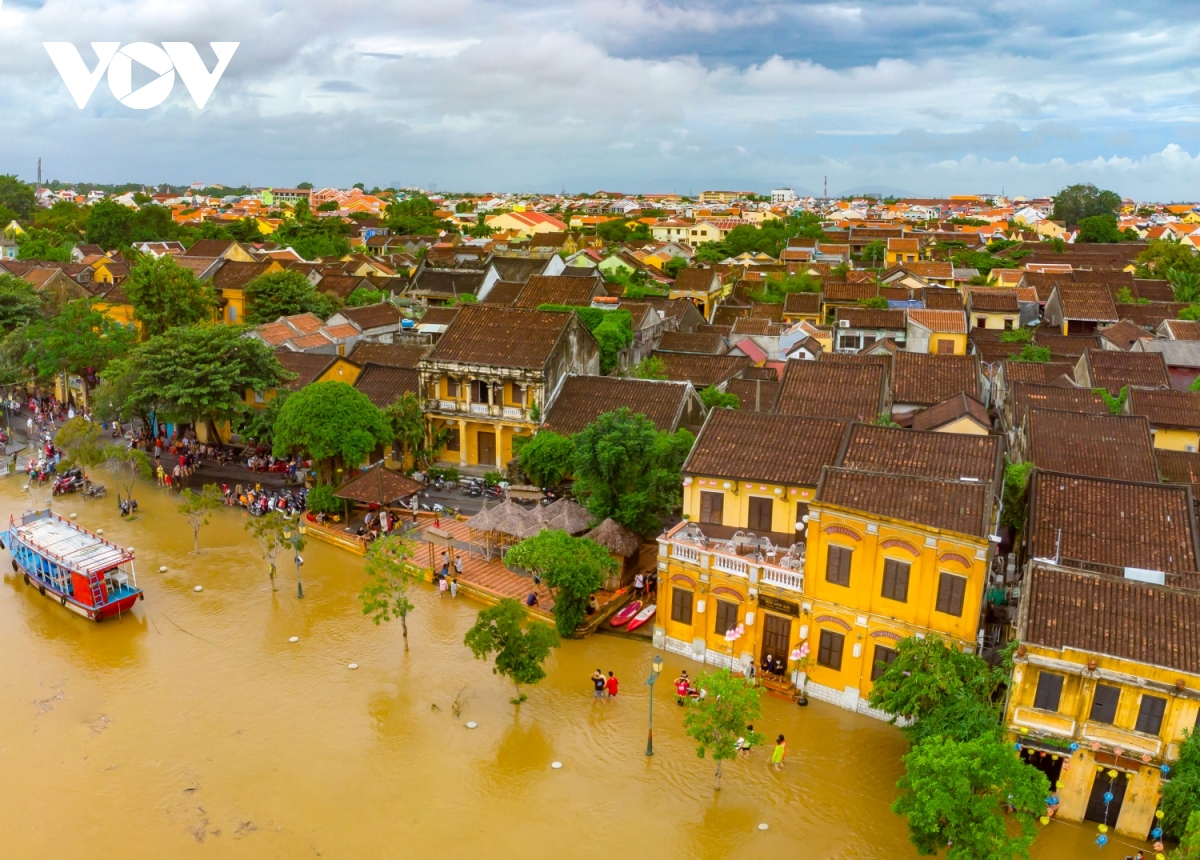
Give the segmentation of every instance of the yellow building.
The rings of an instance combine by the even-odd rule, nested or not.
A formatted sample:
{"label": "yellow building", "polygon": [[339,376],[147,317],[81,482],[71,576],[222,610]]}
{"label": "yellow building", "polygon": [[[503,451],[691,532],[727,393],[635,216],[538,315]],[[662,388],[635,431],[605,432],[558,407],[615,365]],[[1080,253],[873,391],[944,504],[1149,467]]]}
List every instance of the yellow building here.
{"label": "yellow building", "polygon": [[1149,422],[1155,448],[1190,452],[1200,451],[1200,392],[1170,389],[1130,387],[1124,411],[1128,414],[1145,416]]}
{"label": "yellow building", "polygon": [[995,288],[975,288],[967,291],[967,315],[970,327],[976,329],[1005,330],[1014,330],[1020,328],[1020,310],[1016,290]]}
{"label": "yellow building", "polygon": [[284,271],[280,261],[260,262],[227,261],[216,270],[210,282],[216,292],[221,311],[221,321],[230,324],[238,324],[244,322],[246,313],[245,287],[253,280],[264,275]]}
{"label": "yellow building", "polygon": [[693,266],[689,266],[678,273],[668,295],[669,299],[685,298],[695,304],[707,322],[711,317],[716,304],[722,295],[723,289],[720,276],[716,269]]}
{"label": "yellow building", "polygon": [[910,352],[961,355],[967,354],[968,339],[965,313],[959,310],[923,309],[910,309],[907,314],[906,325],[905,349]]}
{"label": "yellow building", "polygon": [[920,241],[915,238],[888,238],[887,243],[885,260],[888,266],[899,264],[916,262],[921,259]]}

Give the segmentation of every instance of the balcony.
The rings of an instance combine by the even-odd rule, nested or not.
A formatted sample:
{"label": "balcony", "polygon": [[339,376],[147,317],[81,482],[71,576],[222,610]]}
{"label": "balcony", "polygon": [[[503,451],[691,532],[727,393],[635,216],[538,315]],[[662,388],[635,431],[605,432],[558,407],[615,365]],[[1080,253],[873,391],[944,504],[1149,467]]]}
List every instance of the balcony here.
{"label": "balcony", "polygon": [[1026,707],[1018,707],[1014,710],[1012,721],[1015,726],[1050,734],[1065,738],[1070,738],[1074,736],[1076,728],[1076,721],[1063,715]]}
{"label": "balcony", "polygon": [[469,406],[469,412],[474,415],[483,415],[485,416],[489,414],[489,405],[485,403],[471,403]]}
{"label": "balcony", "polygon": [[438,407],[439,411],[454,412],[458,410],[458,402],[451,400],[438,400]]}
{"label": "balcony", "polygon": [[1160,738],[1107,724],[1085,721],[1082,726],[1081,736],[1084,740],[1115,748],[1119,748],[1132,753],[1144,754],[1156,757],[1161,755],[1163,746]]}
{"label": "balcony", "polygon": [[503,417],[507,419],[524,420],[524,410],[520,407],[503,406]]}
{"label": "balcony", "polygon": [[708,524],[700,525],[686,521],[676,526],[660,539],[669,546],[669,557],[699,567],[705,567],[733,576],[795,592],[802,592],[804,587],[804,543],[793,543],[786,548],[773,542],[789,536],[772,533],[755,535],[733,527]]}

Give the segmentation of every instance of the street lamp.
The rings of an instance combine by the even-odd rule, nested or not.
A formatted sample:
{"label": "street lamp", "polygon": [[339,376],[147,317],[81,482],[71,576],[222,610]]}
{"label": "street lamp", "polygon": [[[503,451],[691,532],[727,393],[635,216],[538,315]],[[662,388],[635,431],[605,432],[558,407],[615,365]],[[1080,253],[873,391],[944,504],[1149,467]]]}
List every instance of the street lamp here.
{"label": "street lamp", "polygon": [[647,746],[646,749],[646,756],[653,756],[653,693],[655,681],[663,669],[663,661],[661,655],[656,655],[652,661],[651,670],[651,674],[645,683],[650,686],[649,716]]}
{"label": "street lamp", "polygon": [[290,528],[285,527],[283,534],[284,539],[293,546],[297,578],[297,591],[299,599],[303,599],[304,596],[301,579],[301,567],[304,562],[299,552],[303,545],[303,539],[298,532],[294,536]]}

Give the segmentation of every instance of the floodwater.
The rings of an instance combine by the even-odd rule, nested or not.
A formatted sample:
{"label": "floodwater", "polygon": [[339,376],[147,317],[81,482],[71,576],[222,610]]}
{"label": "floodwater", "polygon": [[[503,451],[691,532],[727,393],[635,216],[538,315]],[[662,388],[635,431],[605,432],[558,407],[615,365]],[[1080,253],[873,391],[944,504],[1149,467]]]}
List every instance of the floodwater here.
{"label": "floodwater", "polygon": [[[296,599],[294,567],[281,554],[279,590],[274,593],[240,511],[221,510],[201,533],[202,554],[193,555],[190,530],[165,491],[147,485],[139,490],[140,519],[121,522],[114,498],[55,500],[55,510],[136,550],[139,583],[147,595],[131,614],[99,624],[82,619],[24,585],[5,562],[0,591],[0,854],[7,858],[209,858],[592,857],[614,852],[661,858],[915,858],[903,821],[889,811],[904,745],[899,732],[883,723],[817,702],[804,710],[767,696],[757,728],[766,735],[787,734],[790,754],[782,774],[769,770],[765,749],[725,766],[724,789],[714,794],[711,762],[699,760],[685,735],[669,682],[681,668],[702,669],[671,654],[655,692],[655,756],[645,757],[649,645],[605,635],[564,643],[546,664],[550,675],[518,710],[510,704],[511,687],[461,645],[479,605],[420,587],[410,626],[411,652],[405,656],[398,622],[378,627],[360,614],[361,560],[319,543],[303,552],[305,600]],[[1034,857],[1059,859],[1095,853],[1094,830],[1056,822],[1042,832]],[[617,701],[593,703],[588,675],[596,668],[615,671],[622,684]],[[0,515],[26,508],[23,475],[0,480]],[[1105,852],[1114,857],[1132,853],[1114,839]]]}

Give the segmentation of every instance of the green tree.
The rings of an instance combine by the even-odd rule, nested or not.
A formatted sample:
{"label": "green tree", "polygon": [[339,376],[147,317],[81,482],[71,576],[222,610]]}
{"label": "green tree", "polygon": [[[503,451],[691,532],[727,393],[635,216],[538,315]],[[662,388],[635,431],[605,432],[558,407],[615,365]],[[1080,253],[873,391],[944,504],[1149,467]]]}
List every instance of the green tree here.
{"label": "green tree", "polygon": [[575,453],[573,460],[574,493],[598,521],[610,517],[630,529],[641,534],[657,533],[660,518],[674,510],[680,502],[680,469],[695,439],[688,431],[682,429],[673,434],[658,431],[644,415],[631,413],[626,407],[600,416],[574,437]]}
{"label": "green tree", "polygon": [[1017,529],[1023,525],[1025,517],[1026,492],[1029,480],[1034,466],[1033,462],[1009,463],[1005,470],[1003,493],[1003,511],[1000,521],[1002,525]]}
{"label": "green tree", "polygon": [[318,483],[310,491],[307,498],[307,508],[315,513],[324,513],[328,515],[339,515],[343,510],[343,503],[334,496],[334,488],[328,484]]}
{"label": "green tree", "polygon": [[436,217],[437,207],[424,194],[417,194],[401,200],[394,200],[385,207],[385,223],[395,233],[401,235],[416,235],[435,236],[452,227],[450,223]]}
{"label": "green tree", "polygon": [[509,549],[505,556],[505,564],[539,573],[551,591],[555,601],[553,611],[558,632],[563,636],[570,636],[584,619],[589,598],[603,585],[608,574],[615,569],[616,562],[608,551],[590,539],[573,537],[560,530],[546,529]]}
{"label": "green tree", "polygon": [[19,180],[15,174],[2,174],[0,178],[0,206],[10,210],[20,219],[28,219],[33,212],[36,205],[36,191],[32,186]]}
{"label": "green tree", "polygon": [[765,279],[761,290],[757,292],[752,292],[748,295],[753,301],[774,304],[784,304],[789,293],[817,293],[821,291],[822,280],[803,272],[792,275],[771,274]]}
{"label": "green tree", "polygon": [[134,309],[134,319],[141,324],[141,335],[143,340],[162,334],[169,328],[211,321],[217,306],[216,297],[212,287],[199,281],[191,270],[179,266],[171,255],[164,255],[158,259],[146,255],[133,266],[122,288]]}
{"label": "green tree", "polygon": [[1200,303],[1200,273],[1172,268],[1166,270],[1167,278],[1171,285],[1175,301],[1193,304]]}
{"label": "green tree", "polygon": [[663,273],[668,277],[674,280],[682,269],[687,267],[688,261],[682,257],[674,257],[663,264]]}
{"label": "green tree", "polygon": [[86,468],[102,464],[107,458],[105,432],[99,425],[79,415],[65,422],[55,435],[55,444],[66,452],[67,456],[73,463]]}
{"label": "green tree", "polygon": [[1041,347],[1035,346],[1031,343],[1027,343],[1017,355],[1013,356],[1014,360],[1023,362],[1042,363],[1048,363],[1051,359],[1050,351],[1048,347]]}
{"label": "green tree", "polygon": [[57,201],[48,208],[39,210],[34,213],[32,220],[32,227],[48,230],[71,237],[77,241],[82,238],[86,227],[86,220],[89,210],[87,206],[70,201]]}
{"label": "green tree", "polygon": [[1070,225],[1078,225],[1086,218],[1098,215],[1117,215],[1121,206],[1121,196],[1112,191],[1098,189],[1095,185],[1089,183],[1071,185],[1059,191],[1053,198],[1052,220],[1064,222]]}
{"label": "green tree", "polygon": [[331,297],[319,292],[300,271],[286,270],[260,276],[247,284],[244,291],[247,307],[245,321],[252,326],[274,321],[280,317],[312,312],[323,320],[337,311],[337,304]]}
{"label": "green tree", "polygon": [[706,695],[700,698],[689,707],[684,719],[685,733],[697,743],[697,757],[711,757],[715,763],[716,790],[721,790],[722,763],[735,759],[739,750],[738,740],[743,737],[750,745],[760,745],[764,740],[761,734],[748,729],[760,716],[760,690],[746,678],[733,676],[727,668],[698,676],[696,680],[697,687],[706,691]]}
{"label": "green tree", "polygon": [[261,408],[251,408],[245,411],[241,424],[240,435],[244,438],[253,440],[268,447],[272,445],[274,437],[274,428],[280,412],[290,393],[288,390],[282,389],[276,392],[275,396],[267,399]]}
{"label": "green tree", "polygon": [[363,613],[372,619],[376,625],[398,618],[401,622],[405,653],[409,651],[407,617],[415,607],[409,597],[412,587],[423,578],[421,571],[411,560],[412,556],[411,544],[398,535],[384,535],[373,542],[366,554],[365,572],[369,581],[359,595]]}
{"label": "green tree", "polygon": [[92,306],[89,300],[79,299],[67,302],[57,316],[27,325],[25,332],[30,347],[24,363],[35,368],[40,377],[48,378],[60,373],[79,376],[83,383],[83,399],[86,407],[91,387],[110,362],[126,354],[136,339],[136,334],[132,329],[115,322]]}
{"label": "green tree", "polygon": [[269,511],[265,516],[251,517],[244,525],[245,530],[250,533],[260,548],[263,559],[269,564],[269,575],[273,591],[277,591],[276,582],[277,569],[276,559],[280,551],[292,544],[287,536],[294,526],[278,511]]}
{"label": "green tree", "polygon": [[740,402],[736,394],[721,391],[712,385],[706,387],[699,392],[701,400],[706,409],[721,408],[727,408],[736,409],[740,407]]}
{"label": "green tree", "polygon": [[1033,332],[1032,328],[1017,328],[1017,329],[1002,331],[999,337],[1000,341],[1004,343],[1019,343],[1026,344],[1032,342]]}
{"label": "green tree", "polygon": [[98,201],[90,207],[85,224],[85,235],[88,243],[96,244],[107,250],[128,246],[133,239],[134,215],[133,209],[107,198]]}
{"label": "green tree", "polygon": [[205,484],[198,493],[186,487],[181,494],[181,502],[177,508],[178,512],[184,516],[193,532],[194,544],[194,553],[200,553],[199,535],[201,528],[209,522],[214,511],[223,505],[223,495],[219,487],[215,484]]}
{"label": "green tree", "polygon": [[420,400],[414,392],[406,392],[395,402],[385,409],[384,413],[391,427],[395,442],[401,449],[393,452],[393,457],[399,460],[405,453],[412,457],[414,466],[427,468],[437,458],[449,439],[449,431],[445,429],[427,429]]}
{"label": "green tree", "polygon": [[481,611],[475,623],[465,634],[464,643],[472,652],[476,658],[485,660],[495,653],[493,673],[513,681],[516,695],[510,702],[518,706],[528,697],[519,690],[521,685],[535,685],[545,677],[543,664],[553,648],[559,646],[558,637],[552,628],[529,618],[521,604],[510,598],[504,598],[496,605]]}
{"label": "green tree", "polygon": [[1128,386],[1123,386],[1115,397],[1102,388],[1093,388],[1093,393],[1101,397],[1112,415],[1119,415],[1123,414],[1125,410],[1125,406],[1128,396]]}
{"label": "green tree", "polygon": [[886,244],[880,240],[874,240],[864,247],[861,255],[863,262],[870,266],[878,267],[886,258]]}
{"label": "green tree", "polygon": [[18,251],[18,260],[41,260],[67,263],[72,261],[73,241],[67,236],[52,230],[35,228],[31,227],[17,237]]}
{"label": "green tree", "polygon": [[874,309],[887,309],[889,306],[887,299],[881,296],[875,296],[868,298],[858,300],[857,304],[862,307]]}
{"label": "green tree", "polygon": [[386,416],[366,395],[345,382],[325,381],[310,384],[290,396],[280,411],[275,427],[273,450],[276,457],[284,457],[297,452],[307,452],[316,462],[320,479],[324,483],[332,483],[340,470],[360,467],[373,452],[393,440],[393,431]]}
{"label": "green tree", "polygon": [[574,455],[574,446],[571,439],[548,430],[542,430],[530,439],[520,450],[518,457],[522,472],[537,486],[547,488],[557,487],[570,471],[572,459]]}
{"label": "green tree", "polygon": [[1200,733],[1193,729],[1187,731],[1184,741],[1179,747],[1179,759],[1172,763],[1171,779],[1163,784],[1161,808],[1163,812],[1162,827],[1167,834],[1179,839],[1190,830],[1194,833],[1196,828],[1190,826],[1192,817],[1200,813]]}
{"label": "green tree", "polygon": [[7,334],[13,330],[41,320],[45,315],[41,298],[31,283],[5,272],[0,274],[0,332]]}
{"label": "green tree", "polygon": [[665,362],[660,356],[650,355],[631,367],[630,372],[634,378],[656,380],[664,380],[668,378]]}
{"label": "green tree", "polygon": [[1119,230],[1116,216],[1111,214],[1100,214],[1081,219],[1079,223],[1079,231],[1075,241],[1083,243],[1118,243],[1126,238],[1123,232]]}
{"label": "green tree", "polygon": [[105,448],[105,460],[117,484],[119,499],[122,491],[126,499],[132,499],[134,489],[138,481],[151,479],[154,473],[150,458],[146,453],[123,443],[114,443]]}
{"label": "green tree", "polygon": [[1171,856],[1171,860],[1200,860],[1200,810],[1191,814],[1186,824],[1184,834],[1180,839],[1177,850]]}
{"label": "green tree", "polygon": [[353,290],[347,298],[345,303],[347,307],[359,307],[376,304],[383,302],[386,298],[385,292],[381,290],[373,290],[362,287]]}

